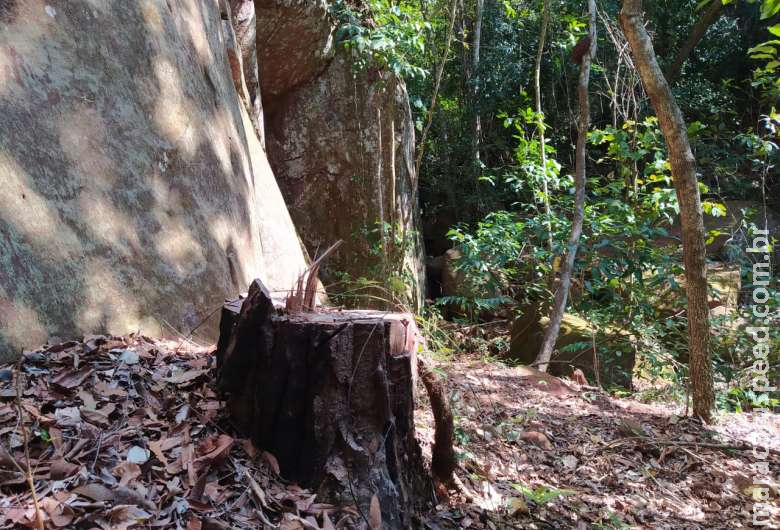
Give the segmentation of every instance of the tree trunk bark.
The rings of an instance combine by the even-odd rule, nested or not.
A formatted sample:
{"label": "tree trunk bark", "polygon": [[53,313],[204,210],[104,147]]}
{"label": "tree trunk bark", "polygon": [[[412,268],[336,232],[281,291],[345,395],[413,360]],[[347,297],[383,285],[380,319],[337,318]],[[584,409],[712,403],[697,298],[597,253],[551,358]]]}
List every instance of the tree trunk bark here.
{"label": "tree trunk bark", "polygon": [[672,86],[677,79],[685,62],[693,50],[704,36],[709,28],[720,16],[724,8],[723,0],[711,0],[710,4],[702,14],[693,27],[686,40],[665,72],[666,80]]}
{"label": "tree trunk bark", "polygon": [[272,453],[278,461],[282,476],[316,491],[321,502],[355,505],[364,518],[371,512],[372,499],[376,497],[381,508],[382,528],[399,529],[411,527],[413,514],[431,500],[431,485],[415,435],[413,414],[416,362],[413,319],[407,315],[382,313],[378,311],[326,311],[279,315],[265,289],[256,279],[243,302],[229,302],[224,306],[217,353],[218,389],[226,396],[232,420],[259,447]]}
{"label": "tree trunk bark", "polygon": [[540,371],[546,372],[550,360],[558,337],[567,302],[576,255],[583,227],[586,184],[586,144],[590,118],[588,87],[591,62],[596,50],[596,9],[595,0],[588,0],[590,45],[588,51],[583,55],[580,67],[578,86],[578,95],[580,111],[578,123],[578,134],[576,148],[575,171],[575,209],[571,233],[564,262],[561,269],[560,281],[556,290],[549,324],[546,330],[541,349],[535,361]]}
{"label": "tree trunk bark", "polygon": [[476,175],[478,176],[480,171],[479,166],[480,160],[481,124],[480,101],[479,101],[481,89],[480,62],[481,34],[484,8],[484,0],[477,0],[476,9],[476,18],[474,31],[473,52],[472,62],[473,74],[472,82],[473,84],[473,90],[472,94],[474,115],[472,149]]}
{"label": "tree trunk bark", "polygon": [[707,303],[707,296],[705,232],[694,157],[690,146],[685,122],[668,84],[657,62],[650,37],[644,27],[641,0],[624,0],[620,16],[620,22],[628,41],[641,78],[658,118],[669,152],[669,159],[680,210],[683,253],[688,304],[689,354],[690,372],[694,413],[706,421],[711,421],[714,404],[713,376],[709,348],[709,309]]}

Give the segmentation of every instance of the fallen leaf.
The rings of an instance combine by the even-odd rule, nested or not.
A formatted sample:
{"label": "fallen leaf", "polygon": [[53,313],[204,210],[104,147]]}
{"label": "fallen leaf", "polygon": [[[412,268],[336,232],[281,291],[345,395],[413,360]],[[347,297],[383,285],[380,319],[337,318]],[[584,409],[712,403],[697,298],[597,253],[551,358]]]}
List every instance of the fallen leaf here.
{"label": "fallen leaf", "polygon": [[149,451],[139,446],[133,446],[128,450],[126,459],[128,463],[142,464],[146,463],[149,459],[150,455]]}
{"label": "fallen leaf", "polygon": [[119,361],[127,365],[133,365],[138,364],[140,360],[138,352],[132,349],[128,349],[123,351],[119,358]]}
{"label": "fallen leaf", "polygon": [[55,460],[51,463],[50,472],[50,478],[53,480],[61,480],[69,477],[75,474],[80,469],[80,465],[73,464],[68,462],[63,458]]}
{"label": "fallen leaf", "polygon": [[110,423],[109,415],[115,410],[115,406],[113,403],[109,403],[99,410],[80,409],[83,419],[92,424],[101,427],[107,427]]}
{"label": "fallen leaf", "polygon": [[204,454],[195,460],[197,462],[218,463],[225,459],[229,453],[233,443],[233,438],[225,434],[221,434],[215,439],[208,439],[203,449]]}
{"label": "fallen leaf", "polygon": [[126,486],[132,481],[141,476],[141,469],[138,464],[129,462],[122,462],[113,469],[113,475],[120,477],[120,486]]}
{"label": "fallen leaf", "polygon": [[148,445],[151,452],[163,466],[168,466],[168,461],[164,454],[159,441],[152,441],[148,443]]}
{"label": "fallen leaf", "polygon": [[56,410],[55,413],[56,423],[61,427],[71,427],[80,425],[82,421],[79,409],[76,407],[64,407]]}
{"label": "fallen leaf", "polygon": [[553,446],[547,437],[543,434],[537,431],[525,431],[520,434],[520,439],[530,443],[545,450],[552,450]]}
{"label": "fallen leaf", "polygon": [[230,525],[223,521],[210,517],[203,520],[202,526],[202,530],[230,530]]}
{"label": "fallen leaf", "polygon": [[280,467],[278,461],[274,455],[266,451],[262,451],[262,457],[268,464],[271,469],[276,475],[280,475]]}
{"label": "fallen leaf", "polygon": [[522,498],[517,497],[513,497],[508,500],[508,510],[511,516],[516,516],[519,514],[528,514],[529,510],[526,501]]}
{"label": "fallen leaf", "polygon": [[191,408],[186,404],[180,408],[175,417],[176,424],[179,424],[186,420],[189,416],[189,409]]}
{"label": "fallen leaf", "polygon": [[52,524],[57,527],[68,527],[73,520],[75,515],[72,509],[67,505],[58,501],[51,497],[46,497],[40,502],[43,508]]}
{"label": "fallen leaf", "polygon": [[113,491],[113,499],[115,505],[134,505],[143,507],[151,511],[155,510],[154,504],[149,501],[138,491],[129,487],[121,486]]}
{"label": "fallen leaf", "polygon": [[577,458],[572,455],[567,455],[562,458],[562,462],[565,468],[569,470],[575,470],[579,462]]}
{"label": "fallen leaf", "polygon": [[322,530],[336,530],[329,516],[327,511],[322,512]]}
{"label": "fallen leaf", "polygon": [[78,391],[77,396],[81,399],[83,404],[82,411],[86,409],[92,411],[96,410],[97,404],[95,399],[92,393],[82,389]]}
{"label": "fallen leaf", "polygon": [[203,520],[202,525],[202,530],[230,530],[230,525],[223,521],[210,517]]}
{"label": "fallen leaf", "polygon": [[164,381],[175,384],[183,384],[191,382],[206,374],[208,370],[190,370],[178,373],[162,378]]}
{"label": "fallen leaf", "polygon": [[60,373],[52,379],[51,383],[64,389],[71,389],[82,384],[94,371],[89,367],[84,367],[78,370],[67,370]]}
{"label": "fallen leaf", "polygon": [[370,502],[369,517],[369,527],[373,530],[381,530],[382,526],[382,522],[381,509],[379,501],[376,495],[373,495]]}
{"label": "fallen leaf", "polygon": [[91,483],[72,490],[71,492],[94,501],[103,502],[113,499],[114,495],[112,491],[103,485],[96,483]]}
{"label": "fallen leaf", "polygon": [[104,397],[118,397],[123,398],[127,396],[127,392],[122,388],[117,385],[119,384],[115,382],[110,385],[105,382],[101,381],[94,386],[95,391]]}

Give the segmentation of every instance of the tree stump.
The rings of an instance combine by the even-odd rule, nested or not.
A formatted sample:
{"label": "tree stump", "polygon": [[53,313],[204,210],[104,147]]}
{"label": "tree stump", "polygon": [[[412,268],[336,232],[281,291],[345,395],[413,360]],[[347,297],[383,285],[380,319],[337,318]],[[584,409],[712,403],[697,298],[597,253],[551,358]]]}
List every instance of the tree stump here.
{"label": "tree stump", "polygon": [[416,438],[413,419],[416,361],[413,318],[409,315],[357,310],[343,311],[323,309],[310,313],[284,314],[277,310],[259,280],[254,280],[244,301],[228,301],[223,307],[217,356],[218,388],[225,394],[234,423],[257,447],[271,452],[278,460],[282,476],[316,491],[321,501],[354,505],[368,518],[372,496],[378,497],[384,529],[409,528],[413,511],[431,500],[431,485]]}

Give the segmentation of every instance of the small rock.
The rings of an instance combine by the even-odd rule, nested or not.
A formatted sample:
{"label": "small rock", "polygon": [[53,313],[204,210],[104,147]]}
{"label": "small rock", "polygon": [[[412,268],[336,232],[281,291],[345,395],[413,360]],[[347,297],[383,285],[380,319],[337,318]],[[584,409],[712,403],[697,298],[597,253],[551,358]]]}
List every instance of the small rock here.
{"label": "small rock", "polygon": [[12,370],[8,369],[3,369],[1,370],[0,371],[0,382],[8,382],[12,381],[13,378],[13,374]]}

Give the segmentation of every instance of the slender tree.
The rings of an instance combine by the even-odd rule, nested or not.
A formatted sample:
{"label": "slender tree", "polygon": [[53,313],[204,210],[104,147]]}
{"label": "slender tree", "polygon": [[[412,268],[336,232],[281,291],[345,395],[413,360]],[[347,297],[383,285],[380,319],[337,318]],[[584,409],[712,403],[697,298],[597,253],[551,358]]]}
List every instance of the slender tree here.
{"label": "slender tree", "polygon": [[620,24],[629,43],[635,63],[646,91],[655,110],[666,142],[673,179],[680,210],[684,267],[686,282],[690,374],[694,413],[706,421],[711,421],[714,404],[713,376],[709,348],[709,311],[707,303],[707,296],[705,231],[694,158],[689,141],[685,122],[668,83],[657,62],[651,39],[644,26],[641,0],[624,0],[620,14]]}
{"label": "slender tree", "polygon": [[541,74],[541,64],[546,40],[546,36],[549,19],[550,0],[544,0],[541,20],[539,42],[535,63],[534,76],[535,105],[536,109],[538,134],[539,134],[540,150],[542,174],[542,184],[544,199],[543,198],[548,234],[548,246],[551,254],[553,250],[551,219],[552,216],[549,197],[548,176],[546,151],[545,122],[544,115],[542,110],[540,80]]}
{"label": "slender tree", "polygon": [[445,40],[445,44],[443,54],[441,60],[437,66],[434,81],[434,87],[429,108],[428,109],[426,120],[419,142],[419,149],[415,164],[415,177],[419,179],[419,174],[425,149],[427,135],[431,126],[434,112],[437,104],[437,100],[442,78],[444,67],[448,59],[453,33],[454,23],[455,23],[458,0],[453,0],[450,2],[449,15],[449,22]]}
{"label": "slender tree", "polygon": [[566,306],[571,283],[572,273],[581,235],[583,230],[586,180],[586,142],[590,119],[589,96],[588,92],[591,62],[596,50],[597,35],[596,30],[596,7],[595,0],[588,0],[589,22],[589,47],[581,57],[578,85],[579,117],[575,159],[575,209],[572,225],[572,229],[555,294],[554,300],[542,345],[535,362],[541,371],[546,371],[557,341]]}
{"label": "slender tree", "polygon": [[709,28],[720,16],[723,10],[724,4],[724,0],[711,0],[709,4],[692,28],[687,38],[677,53],[674,59],[670,64],[665,73],[666,79],[669,84],[674,84],[680,73],[685,62],[693,50],[704,36]]}
{"label": "slender tree", "polygon": [[472,148],[473,156],[473,161],[478,169],[480,158],[479,146],[481,139],[481,117],[479,100],[480,96],[480,86],[481,82],[479,69],[480,65],[481,37],[484,8],[484,0],[476,0],[476,18],[474,28],[474,32],[472,64],[473,78],[472,76],[473,90],[472,94],[473,98],[474,112]]}

